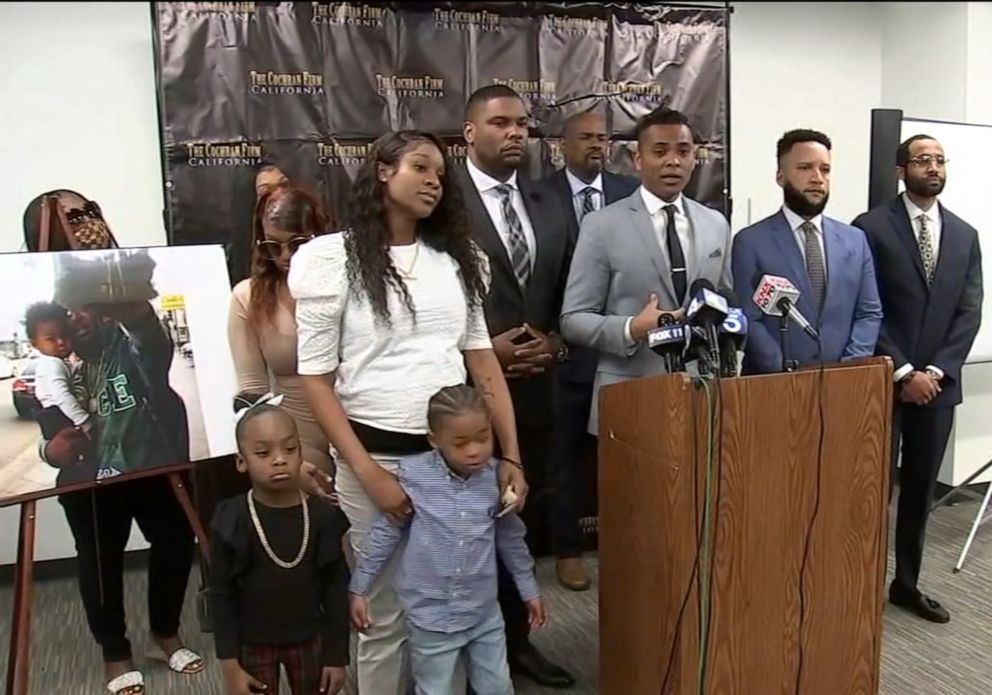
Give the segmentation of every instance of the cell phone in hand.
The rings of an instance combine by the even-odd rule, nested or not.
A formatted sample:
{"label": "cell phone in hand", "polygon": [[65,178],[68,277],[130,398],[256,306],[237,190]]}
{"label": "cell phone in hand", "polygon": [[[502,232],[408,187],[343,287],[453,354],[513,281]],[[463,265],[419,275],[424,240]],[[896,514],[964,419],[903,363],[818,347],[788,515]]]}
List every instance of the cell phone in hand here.
{"label": "cell phone in hand", "polygon": [[501,518],[505,516],[511,512],[515,510],[515,503],[511,503],[507,504],[505,502],[500,511],[497,513],[496,518]]}

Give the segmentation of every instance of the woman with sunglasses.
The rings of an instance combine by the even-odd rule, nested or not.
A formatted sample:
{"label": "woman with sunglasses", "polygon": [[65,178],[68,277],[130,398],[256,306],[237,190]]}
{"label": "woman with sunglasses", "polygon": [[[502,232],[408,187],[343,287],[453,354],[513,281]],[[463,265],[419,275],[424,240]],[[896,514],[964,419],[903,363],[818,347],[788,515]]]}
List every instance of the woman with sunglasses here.
{"label": "woman with sunglasses", "polygon": [[325,478],[333,473],[327,440],[308,408],[300,379],[297,375],[297,332],[294,315],[294,302],[287,289],[287,275],[292,257],[301,246],[328,230],[328,219],[318,199],[303,188],[284,182],[268,187],[260,193],[253,220],[252,268],[250,277],[237,284],[233,290],[229,315],[228,336],[238,380],[239,398],[250,401],[269,392],[283,395],[282,407],[295,418],[300,435],[304,462],[312,476],[314,465]]}
{"label": "woman with sunglasses", "polygon": [[[336,451],[338,499],[351,524],[352,548],[359,553],[366,534],[380,511],[395,523],[404,524],[413,510],[395,476],[401,456],[429,451],[427,415],[429,398],[441,388],[471,380],[484,393],[493,414],[494,429],[505,458],[499,470],[502,487],[511,486],[521,499],[526,495],[526,483],[516,463],[520,460],[512,404],[502,371],[492,347],[482,307],[488,281],[487,259],[472,241],[460,193],[440,138],[417,130],[384,134],[374,144],[357,174],[350,203],[350,226],[344,233],[325,236],[305,246],[293,260],[288,283],[296,301],[300,371],[311,409]],[[380,695],[405,695],[409,684],[406,625],[392,581],[393,570],[387,567],[368,595],[372,625],[359,635],[357,667],[359,692]]]}

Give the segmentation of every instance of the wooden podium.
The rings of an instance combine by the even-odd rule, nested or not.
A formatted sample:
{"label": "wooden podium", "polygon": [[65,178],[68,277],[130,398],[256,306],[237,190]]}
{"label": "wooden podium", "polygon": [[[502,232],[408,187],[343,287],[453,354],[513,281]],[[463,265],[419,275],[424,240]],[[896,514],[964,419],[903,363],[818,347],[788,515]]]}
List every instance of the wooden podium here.
{"label": "wooden podium", "polygon": [[[887,550],[887,517],[891,413],[893,392],[891,364],[883,358],[794,373],[721,380],[706,389],[683,374],[641,379],[602,389],[599,436],[600,692],[604,695],[794,695],[875,695],[878,691],[880,646]],[[704,534],[707,467],[711,465],[709,534]],[[701,655],[700,638],[708,626],[707,650]],[[701,663],[705,663],[704,686],[700,691]]]}

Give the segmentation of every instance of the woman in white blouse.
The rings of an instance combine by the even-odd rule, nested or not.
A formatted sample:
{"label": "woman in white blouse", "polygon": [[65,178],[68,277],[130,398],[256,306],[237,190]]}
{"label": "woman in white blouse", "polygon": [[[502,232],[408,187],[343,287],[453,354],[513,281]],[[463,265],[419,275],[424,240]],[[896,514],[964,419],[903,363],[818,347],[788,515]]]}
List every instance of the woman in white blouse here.
{"label": "woman in white blouse", "polygon": [[[442,387],[465,382],[467,374],[484,393],[494,414],[494,428],[505,458],[500,469],[501,484],[526,495],[527,487],[522,474],[511,399],[489,337],[482,306],[488,274],[486,258],[472,242],[458,185],[452,180],[443,142],[434,135],[411,130],[383,135],[374,144],[355,180],[347,232],[316,238],[298,251],[292,262],[288,286],[297,303],[298,367],[312,411],[336,452],[338,499],[351,524],[351,546],[359,552],[367,529],[379,510],[400,523],[412,510],[393,473],[400,457],[429,449],[426,439],[428,399]],[[360,692],[378,695],[405,695],[409,683],[406,632],[390,569],[381,576],[369,598],[373,625],[359,637],[357,670]]]}

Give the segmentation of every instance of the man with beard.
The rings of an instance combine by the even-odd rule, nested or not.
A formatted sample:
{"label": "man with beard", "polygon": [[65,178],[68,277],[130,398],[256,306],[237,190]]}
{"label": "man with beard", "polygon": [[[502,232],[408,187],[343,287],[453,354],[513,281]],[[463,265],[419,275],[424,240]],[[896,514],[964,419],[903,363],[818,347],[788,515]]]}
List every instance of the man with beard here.
{"label": "man with beard", "polygon": [[896,393],[892,434],[893,481],[902,441],[902,463],[898,472],[900,489],[896,526],[896,573],[889,592],[890,601],[932,622],[945,623],[950,619],[946,609],[918,589],[926,524],[939,470],[953,423],[954,407],[962,401],[961,370],[980,326],[983,291],[980,245],[976,230],[937,202],[946,182],[946,162],[941,144],[927,135],[914,135],[899,146],[896,155],[896,175],[905,182],[906,191],[891,201],[859,216],[853,223],[865,231],[873,252],[884,314],[876,354],[890,356],[895,368]]}
{"label": "man with beard", "polygon": [[666,372],[664,359],[650,350],[645,339],[649,330],[658,326],[661,315],[683,309],[689,302],[688,290],[697,279],[704,279],[722,289],[730,289],[730,227],[723,215],[683,195],[696,165],[695,136],[684,113],[661,106],[640,119],[636,127],[637,149],[635,160],[642,184],[632,195],[584,217],[568,278],[561,321],[565,339],[599,352],[588,430],[598,434],[597,394],[601,386]]}
{"label": "man with beard", "polygon": [[[467,102],[464,135],[468,151],[467,163],[455,171],[478,245],[488,255],[492,282],[484,308],[494,350],[507,377],[514,408],[522,461],[532,492],[523,515],[532,549],[542,550],[547,536],[547,486],[545,473],[553,436],[552,370],[556,361],[565,360],[568,351],[556,332],[566,269],[567,230],[564,213],[554,193],[527,179],[518,171],[524,159],[530,119],[522,98],[511,88],[494,84],[475,91]],[[506,626],[508,655],[511,668],[545,686],[566,688],[575,682],[569,673],[546,659],[530,641],[527,610],[509,573],[499,564],[499,599]]]}
{"label": "man with beard", "polygon": [[[831,140],[818,131],[801,129],[788,132],[777,142],[777,183],[783,188],[784,204],[779,212],[737,233],[733,246],[733,272],[736,293],[743,303],[750,327],[743,368],[749,374],[778,372],[784,369],[783,353],[798,365],[832,363],[873,355],[882,315],[871,252],[864,234],[856,228],[822,215],[828,200],[831,168]],[[781,342],[779,317],[765,316],[751,299],[765,274],[787,278],[801,291],[796,306],[820,334],[819,344],[802,330],[789,330]]]}
{"label": "man with beard", "polygon": [[[578,346],[571,351],[570,359],[556,370],[557,401],[554,443],[550,462],[553,491],[551,523],[552,549],[557,558],[556,573],[560,583],[571,590],[580,591],[587,590],[591,582],[580,558],[582,547],[578,503],[578,477],[580,464],[592,457],[594,463],[596,444],[587,431],[592,399],[592,389],[598,356],[594,349]],[[565,122],[562,143],[565,166],[545,180],[559,196],[569,226],[570,248],[574,248],[578,238],[580,224],[585,215],[633,194],[639,183],[636,179],[612,173],[604,169],[609,143],[605,117],[593,111],[574,114]]]}

